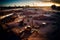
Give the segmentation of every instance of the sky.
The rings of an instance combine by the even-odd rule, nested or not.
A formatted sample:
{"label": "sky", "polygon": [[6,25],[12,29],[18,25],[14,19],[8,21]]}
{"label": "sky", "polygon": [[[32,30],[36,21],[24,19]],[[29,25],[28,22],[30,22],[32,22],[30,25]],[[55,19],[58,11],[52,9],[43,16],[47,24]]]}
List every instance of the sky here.
{"label": "sky", "polygon": [[[50,0],[1,0],[0,3],[1,6],[16,6],[14,5],[19,6],[23,6],[27,5],[34,6],[51,6],[51,5],[55,3],[52,3],[57,1],[52,0],[54,1]],[[58,5],[58,1],[57,3],[54,4]],[[52,2],[51,3],[51,1],[52,1]]]}

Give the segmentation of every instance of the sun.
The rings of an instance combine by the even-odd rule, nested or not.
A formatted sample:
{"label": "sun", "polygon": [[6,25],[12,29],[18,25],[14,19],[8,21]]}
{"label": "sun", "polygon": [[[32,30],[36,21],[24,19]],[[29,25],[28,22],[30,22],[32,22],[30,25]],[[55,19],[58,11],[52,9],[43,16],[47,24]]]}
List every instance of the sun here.
{"label": "sun", "polygon": [[49,6],[53,5],[60,6],[60,4],[49,2],[38,2],[40,3],[35,3],[34,7],[35,6]]}

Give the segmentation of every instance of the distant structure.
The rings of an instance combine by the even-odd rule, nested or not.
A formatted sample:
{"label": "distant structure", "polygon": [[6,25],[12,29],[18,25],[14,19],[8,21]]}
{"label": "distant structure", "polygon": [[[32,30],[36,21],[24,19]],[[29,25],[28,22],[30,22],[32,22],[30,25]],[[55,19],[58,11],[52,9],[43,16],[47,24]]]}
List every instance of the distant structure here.
{"label": "distant structure", "polygon": [[60,11],[60,6],[53,5],[50,7],[54,10],[56,10]]}
{"label": "distant structure", "polygon": [[56,9],[56,5],[52,5],[51,7],[54,11]]}
{"label": "distant structure", "polygon": [[31,6],[27,5],[24,7],[28,8]]}

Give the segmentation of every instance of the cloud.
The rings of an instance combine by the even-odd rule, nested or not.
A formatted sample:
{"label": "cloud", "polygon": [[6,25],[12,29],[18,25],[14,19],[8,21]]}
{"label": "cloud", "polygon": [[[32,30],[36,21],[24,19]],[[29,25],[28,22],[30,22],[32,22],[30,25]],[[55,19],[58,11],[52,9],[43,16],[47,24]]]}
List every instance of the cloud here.
{"label": "cloud", "polygon": [[60,0],[35,0],[37,1],[48,2],[60,3]]}
{"label": "cloud", "polygon": [[60,3],[60,0],[51,0],[51,1],[56,3]]}
{"label": "cloud", "polygon": [[52,0],[50,0],[37,0],[39,1],[48,2]]}

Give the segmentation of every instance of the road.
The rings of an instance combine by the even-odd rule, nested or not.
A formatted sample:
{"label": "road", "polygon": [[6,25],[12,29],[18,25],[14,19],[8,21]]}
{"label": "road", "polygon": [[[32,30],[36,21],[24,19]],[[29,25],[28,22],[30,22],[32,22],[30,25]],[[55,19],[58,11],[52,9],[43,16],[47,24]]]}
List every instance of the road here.
{"label": "road", "polygon": [[[13,31],[16,35],[21,36],[19,34],[25,30],[28,25],[26,25],[22,27],[19,27],[19,22],[22,21],[23,19],[26,19],[26,20],[29,19],[30,20],[30,25],[29,26],[31,27],[32,31],[34,31],[34,32],[32,32],[32,34],[29,37],[27,37],[28,40],[47,40],[48,38],[47,38],[47,35],[45,34],[53,32],[56,28],[53,29],[53,25],[51,24],[53,22],[48,20],[39,20],[39,21],[38,20],[33,20],[28,17],[27,16],[28,13],[30,13],[32,11],[24,10],[23,14],[25,12],[26,14],[22,15],[22,16],[19,16],[19,14],[17,14],[18,17],[13,22],[6,23],[7,25],[14,27],[15,27],[10,29],[10,31]],[[32,28],[31,24],[32,25],[32,23],[34,24],[35,27],[35,22],[37,22],[38,24],[40,24],[38,25],[39,27],[38,29]],[[40,11],[39,10],[38,11],[33,11],[36,12],[37,14],[32,15],[32,12],[31,15],[30,14],[28,16],[32,16],[35,17],[39,15],[40,16]],[[48,17],[52,16],[50,14],[47,15],[47,14],[44,14],[45,13],[45,11],[42,11],[41,13],[42,13],[43,16],[47,16]],[[29,22],[26,21],[27,24],[29,24]],[[42,26],[39,26],[39,25],[42,25]],[[43,27],[43,25],[46,25]],[[37,14],[39,14],[37,15]],[[24,16],[26,16],[24,17]],[[32,21],[34,21],[32,22]],[[24,21],[25,22],[25,21]],[[34,22],[34,23],[33,22]],[[44,22],[44,23],[43,23]],[[48,24],[47,23],[48,23]],[[36,26],[37,27],[37,26]],[[27,36],[27,35],[26,36]],[[23,40],[24,40],[24,39]]]}

